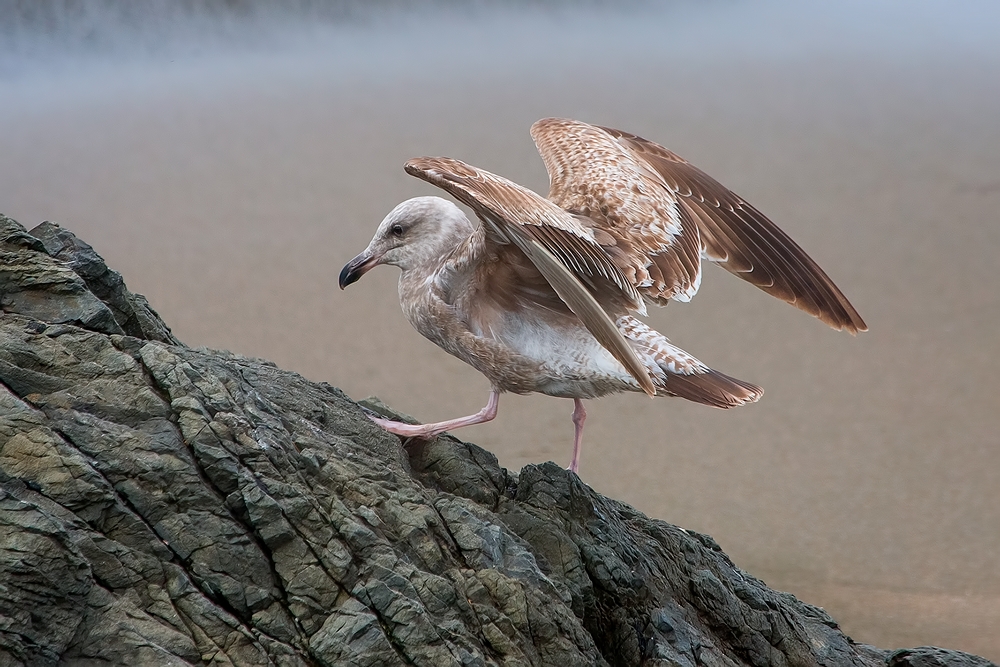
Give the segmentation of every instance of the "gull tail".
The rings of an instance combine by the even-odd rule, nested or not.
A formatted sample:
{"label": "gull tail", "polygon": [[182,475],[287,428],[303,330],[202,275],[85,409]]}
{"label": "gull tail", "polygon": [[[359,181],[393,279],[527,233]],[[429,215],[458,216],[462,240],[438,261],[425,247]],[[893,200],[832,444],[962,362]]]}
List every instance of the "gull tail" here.
{"label": "gull tail", "polygon": [[761,388],[706,367],[704,372],[687,375],[666,374],[667,379],[662,389],[665,394],[679,397],[713,407],[726,409],[757,401],[764,392]]}
{"label": "gull tail", "polygon": [[617,323],[621,332],[632,344],[638,354],[646,363],[657,389],[657,394],[675,396],[713,407],[725,409],[757,401],[764,393],[760,387],[726,375],[710,368],[683,350],[671,344],[666,337],[631,316],[620,317]]}

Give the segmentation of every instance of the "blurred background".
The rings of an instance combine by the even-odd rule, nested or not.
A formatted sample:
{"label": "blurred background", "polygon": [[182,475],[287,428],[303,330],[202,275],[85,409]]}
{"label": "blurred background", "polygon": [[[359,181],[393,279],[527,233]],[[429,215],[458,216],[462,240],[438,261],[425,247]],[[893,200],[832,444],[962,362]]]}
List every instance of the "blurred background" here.
{"label": "blurred background", "polygon": [[[655,517],[712,535],[743,569],[830,612],[855,639],[887,648],[935,643],[1000,659],[1000,93],[1000,6],[994,2],[858,1],[484,2],[0,0],[0,210],[30,228],[45,219],[59,222],[93,245],[190,345],[233,349],[341,387],[357,399],[373,394],[427,422],[468,414],[486,402],[486,379],[412,332],[398,308],[395,268],[381,267],[344,293],[335,288],[341,266],[365,246],[381,218],[405,197],[441,193],[402,172],[403,161],[418,154],[455,156],[545,193],[548,180],[527,131],[537,118],[560,115],[625,129],[664,144],[710,173],[765,212],[811,254],[855,303],[872,330],[852,339],[710,266],[696,301],[651,312],[650,323],[711,366],[766,388],[761,403],[725,413],[685,402],[630,395],[591,401],[581,472],[584,482]],[[497,421],[459,433],[494,452],[508,469],[549,459],[567,465],[572,443],[571,401],[537,396],[504,396]]]}

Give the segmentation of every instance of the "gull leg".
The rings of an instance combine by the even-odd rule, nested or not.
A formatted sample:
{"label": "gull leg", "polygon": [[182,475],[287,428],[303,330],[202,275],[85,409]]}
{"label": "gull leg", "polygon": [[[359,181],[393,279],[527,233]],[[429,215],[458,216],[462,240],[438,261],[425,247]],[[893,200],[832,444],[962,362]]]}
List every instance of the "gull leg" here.
{"label": "gull leg", "polygon": [[572,418],[575,428],[574,446],[572,459],[569,468],[573,473],[578,473],[579,462],[582,446],[582,439],[583,429],[586,417],[586,412],[583,403],[581,399],[574,399],[574,409]]}
{"label": "gull leg", "polygon": [[400,422],[369,416],[371,420],[386,430],[399,436],[426,439],[430,439],[444,432],[466,426],[488,422],[496,417],[498,409],[499,391],[493,390],[490,395],[487,405],[478,412],[472,415],[436,423],[417,425]]}

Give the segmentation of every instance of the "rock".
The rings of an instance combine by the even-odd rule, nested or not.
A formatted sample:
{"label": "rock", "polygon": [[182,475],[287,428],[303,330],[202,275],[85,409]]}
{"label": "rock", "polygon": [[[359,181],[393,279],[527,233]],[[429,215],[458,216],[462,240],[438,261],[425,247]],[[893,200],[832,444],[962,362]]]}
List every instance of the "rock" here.
{"label": "rock", "polygon": [[75,272],[85,283],[89,291],[108,307],[116,323],[125,334],[143,339],[175,344],[180,344],[143,296],[128,291],[120,274],[108,268],[104,261],[91,246],[52,222],[43,222],[28,233],[43,243],[45,252],[53,258],[62,262]]}
{"label": "rock", "polygon": [[600,495],[554,463],[527,466],[517,476],[501,468],[490,452],[447,436],[407,446],[366,419],[364,409],[393,414],[376,400],[359,405],[331,385],[313,383],[262,360],[182,346],[142,297],[131,293],[93,250],[66,230],[46,222],[29,233],[8,217],[0,222],[0,665],[439,665],[886,666],[991,665],[980,657],[923,647],[892,653],[854,643],[825,612],[777,591],[738,569],[711,538],[646,517],[628,506]]}
{"label": "rock", "polygon": [[924,646],[910,649],[901,649],[891,653],[888,660],[889,667],[995,667],[992,662],[983,658],[965,653],[941,648]]}

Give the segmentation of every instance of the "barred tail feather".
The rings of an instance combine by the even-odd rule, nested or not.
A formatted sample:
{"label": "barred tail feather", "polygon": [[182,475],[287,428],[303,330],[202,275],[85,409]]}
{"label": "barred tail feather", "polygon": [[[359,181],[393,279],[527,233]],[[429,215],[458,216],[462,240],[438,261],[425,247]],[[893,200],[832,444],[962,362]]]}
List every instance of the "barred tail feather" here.
{"label": "barred tail feather", "polygon": [[657,390],[657,395],[671,395],[718,408],[729,408],[757,401],[764,392],[760,387],[726,375],[710,368],[688,353],[670,343],[666,337],[631,316],[622,316],[616,323],[622,333],[646,364]]}
{"label": "barred tail feather", "polygon": [[714,407],[726,409],[757,401],[764,391],[759,387],[708,368],[703,372],[687,375],[667,373],[663,388],[664,393]]}

